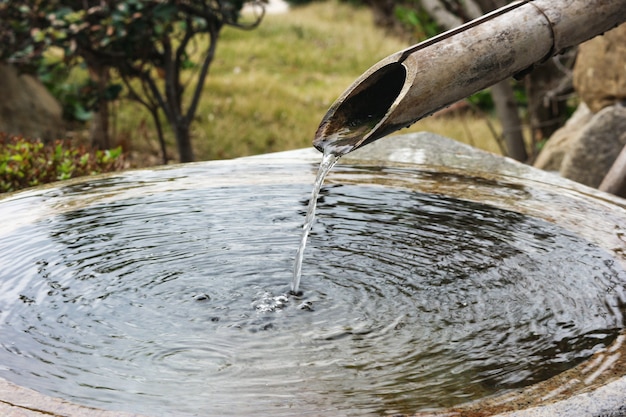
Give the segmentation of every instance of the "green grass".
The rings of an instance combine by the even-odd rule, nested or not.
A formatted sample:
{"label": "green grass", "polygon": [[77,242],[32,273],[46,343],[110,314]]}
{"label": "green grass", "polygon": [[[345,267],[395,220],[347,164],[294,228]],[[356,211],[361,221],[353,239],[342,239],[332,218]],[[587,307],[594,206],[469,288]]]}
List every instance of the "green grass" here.
{"label": "green grass", "polygon": [[[197,160],[221,159],[306,147],[310,146],[317,126],[333,101],[362,73],[380,59],[407,46],[400,40],[387,35],[373,24],[371,10],[328,1],[315,3],[292,9],[288,14],[268,15],[256,30],[245,31],[228,27],[223,30],[218,45],[216,58],[211,67],[193,128],[193,142]],[[157,153],[156,135],[151,129],[152,123],[146,112],[134,103],[120,103],[116,124],[120,140],[142,153]],[[469,117],[464,120],[445,118],[424,120],[410,130],[429,130],[497,152],[497,147],[483,119]],[[168,142],[173,143],[173,138],[166,124]],[[171,146],[171,154],[175,156],[175,147]]]}

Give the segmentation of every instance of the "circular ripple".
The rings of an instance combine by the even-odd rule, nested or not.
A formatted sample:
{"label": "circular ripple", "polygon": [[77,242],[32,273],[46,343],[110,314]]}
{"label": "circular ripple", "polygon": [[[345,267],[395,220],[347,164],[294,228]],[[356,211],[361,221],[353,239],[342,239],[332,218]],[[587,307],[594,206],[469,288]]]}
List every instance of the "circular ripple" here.
{"label": "circular ripple", "polygon": [[281,184],[180,190],[96,204],[17,229],[0,246],[0,334],[0,375],[24,386],[86,404],[153,415],[359,415],[404,412],[450,406],[537,382],[572,367],[615,339],[623,325],[626,275],[604,252],[564,230],[543,221],[480,204],[396,189],[358,185],[325,187],[320,199],[319,214],[305,256],[301,298],[287,295],[310,185]]}

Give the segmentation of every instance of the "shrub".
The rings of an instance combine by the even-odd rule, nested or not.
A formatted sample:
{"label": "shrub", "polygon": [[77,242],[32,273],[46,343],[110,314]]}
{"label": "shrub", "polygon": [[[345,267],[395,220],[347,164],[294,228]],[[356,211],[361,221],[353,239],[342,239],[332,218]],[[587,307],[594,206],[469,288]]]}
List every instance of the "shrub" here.
{"label": "shrub", "polygon": [[57,141],[51,144],[45,144],[38,140],[32,141],[20,136],[0,134],[0,193],[9,192],[24,188],[77,177],[118,170],[122,168],[123,158],[121,147],[110,150],[90,151],[83,147],[73,145],[68,141]]}

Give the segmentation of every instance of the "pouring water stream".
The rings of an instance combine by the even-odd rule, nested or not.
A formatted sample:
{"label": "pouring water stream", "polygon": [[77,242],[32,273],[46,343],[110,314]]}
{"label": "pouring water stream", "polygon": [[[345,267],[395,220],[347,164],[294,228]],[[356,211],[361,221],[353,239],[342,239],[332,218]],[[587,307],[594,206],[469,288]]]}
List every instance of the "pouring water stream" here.
{"label": "pouring water stream", "polygon": [[296,255],[293,272],[293,277],[291,285],[291,294],[296,295],[300,294],[299,288],[301,279],[303,258],[308,236],[315,220],[315,213],[317,204],[317,200],[323,183],[325,178],[335,164],[339,160],[340,156],[330,152],[324,152],[322,160],[320,164],[309,202],[301,239]]}

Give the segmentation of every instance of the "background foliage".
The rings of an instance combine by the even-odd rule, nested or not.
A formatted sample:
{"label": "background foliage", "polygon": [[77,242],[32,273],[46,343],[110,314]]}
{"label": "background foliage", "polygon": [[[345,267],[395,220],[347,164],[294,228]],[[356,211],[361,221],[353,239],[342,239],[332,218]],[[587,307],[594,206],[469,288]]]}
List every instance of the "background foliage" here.
{"label": "background foliage", "polygon": [[[105,148],[109,145],[108,134],[108,104],[122,89],[110,87],[112,70],[128,89],[128,97],[144,105],[151,112],[161,143],[163,139],[160,115],[161,111],[174,132],[180,160],[184,162],[194,160],[190,134],[190,127],[195,115],[206,76],[213,60],[220,31],[227,25],[247,30],[256,27],[263,17],[263,7],[249,19],[243,19],[240,12],[246,0],[64,0],[32,1],[0,0],[0,39],[7,42],[0,47],[0,58],[23,68],[40,68],[44,53],[51,48],[61,48],[67,65],[83,64],[87,67],[95,92],[95,100],[89,106],[98,112],[99,118],[92,123],[100,123],[92,140],[93,147]],[[194,68],[196,82],[191,88],[190,98],[185,102],[184,92],[189,83],[182,71]],[[198,35],[206,35],[208,42],[196,43]],[[162,142],[163,158],[167,161],[164,144]],[[81,115],[75,108],[74,116]]]}
{"label": "background foliage", "polygon": [[12,136],[0,133],[0,192],[7,192],[14,191],[24,188],[82,176],[115,171],[121,169],[123,165],[122,149],[89,151],[81,147],[74,147],[70,142],[60,141],[46,145],[39,141],[32,141],[20,136]]}

